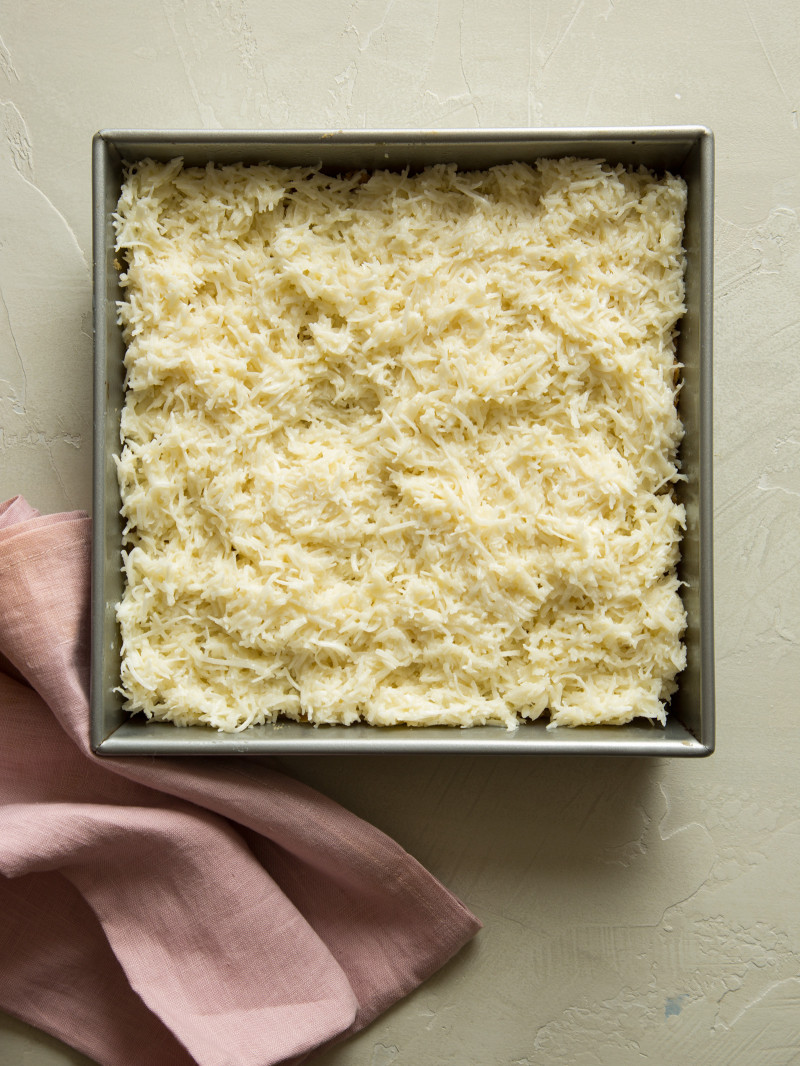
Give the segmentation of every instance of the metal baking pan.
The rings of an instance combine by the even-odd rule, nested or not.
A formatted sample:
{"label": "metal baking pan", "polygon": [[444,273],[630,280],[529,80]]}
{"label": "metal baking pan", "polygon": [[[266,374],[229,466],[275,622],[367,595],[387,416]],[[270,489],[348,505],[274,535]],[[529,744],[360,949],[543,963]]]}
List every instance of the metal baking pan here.
{"label": "metal baking pan", "polygon": [[[712,302],[714,149],[712,132],[703,127],[587,129],[308,132],[103,130],[95,135],[93,146],[94,301],[94,521],[92,573],[91,743],[103,755],[409,753],[706,756],[714,749],[714,674],[712,558]],[[124,386],[122,334],[117,324],[116,301],[120,299],[112,217],[121,190],[123,163],[148,157],[166,160],[179,156],[189,165],[236,162],[268,162],[281,166],[321,164],[327,170],[420,167],[438,162],[453,162],[466,169],[483,169],[499,163],[562,156],[600,158],[612,163],[637,164],[682,175],[689,189],[685,236],[687,313],[681,323],[678,357],[684,366],[680,410],[686,432],[680,459],[687,481],[677,487],[688,516],[680,569],[688,618],[688,664],[670,704],[666,728],[639,721],[626,726],[547,730],[545,721],[522,724],[514,733],[490,725],[468,729],[309,725],[291,722],[254,727],[233,736],[202,727],[181,728],[127,715],[115,690],[119,680],[120,647],[114,607],[122,593],[120,501],[113,456],[120,451],[119,428]]]}

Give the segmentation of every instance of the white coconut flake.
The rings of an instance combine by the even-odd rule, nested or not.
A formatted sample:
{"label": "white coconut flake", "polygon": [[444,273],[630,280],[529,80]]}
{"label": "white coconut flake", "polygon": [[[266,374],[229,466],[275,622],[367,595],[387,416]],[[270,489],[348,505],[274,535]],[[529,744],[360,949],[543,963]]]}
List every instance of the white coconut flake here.
{"label": "white coconut flake", "polygon": [[683,610],[676,571],[685,512],[672,496],[682,429],[676,410],[675,335],[684,304],[682,232],[687,190],[681,179],[580,159],[561,159],[468,172],[440,165],[414,175],[378,171],[333,177],[316,170],[237,165],[199,169],[147,161],[130,167],[116,215],[117,247],[125,261],[119,315],[128,349],[119,479],[126,523],[125,592],[118,609],[123,645],[121,687],[128,709],[183,725],[199,722],[230,732],[283,717],[322,723],[430,726],[515,725],[548,713],[551,725],[622,724],[638,716],[664,723],[665,704],[685,663]]}

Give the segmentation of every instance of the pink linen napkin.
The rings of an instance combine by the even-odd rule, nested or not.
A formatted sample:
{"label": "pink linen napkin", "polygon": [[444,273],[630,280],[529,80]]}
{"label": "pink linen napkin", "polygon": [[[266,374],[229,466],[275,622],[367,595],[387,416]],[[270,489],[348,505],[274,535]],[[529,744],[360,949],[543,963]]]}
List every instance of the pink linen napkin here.
{"label": "pink linen napkin", "polygon": [[90,521],[82,512],[42,517],[18,496],[0,508],[0,1007],[76,1047],[105,1066],[257,1066],[301,1059],[318,1047],[354,1033],[438,969],[481,928],[477,919],[415,860],[385,835],[319,794],[256,759],[97,758],[88,743],[88,612]]}

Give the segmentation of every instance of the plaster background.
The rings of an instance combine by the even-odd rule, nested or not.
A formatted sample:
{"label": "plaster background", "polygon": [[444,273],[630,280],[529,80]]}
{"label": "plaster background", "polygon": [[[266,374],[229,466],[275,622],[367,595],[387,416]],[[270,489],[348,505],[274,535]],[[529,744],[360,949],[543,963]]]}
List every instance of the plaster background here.
{"label": "plaster background", "polygon": [[[387,831],[461,896],[486,924],[476,941],[425,986],[348,1043],[313,1059],[320,1066],[612,1066],[685,1063],[785,1066],[800,1063],[800,795],[798,788],[800,639],[800,7],[791,0],[673,0],[438,0],[137,0],[84,0],[79,4],[25,0],[0,11],[0,499],[22,492],[41,511],[91,507],[90,139],[97,127],[311,128],[707,124],[716,132],[715,467],[718,751],[701,762],[410,758],[285,759],[286,767]],[[0,1018],[0,1062],[28,1066],[84,1066],[90,1061],[11,1018]]]}

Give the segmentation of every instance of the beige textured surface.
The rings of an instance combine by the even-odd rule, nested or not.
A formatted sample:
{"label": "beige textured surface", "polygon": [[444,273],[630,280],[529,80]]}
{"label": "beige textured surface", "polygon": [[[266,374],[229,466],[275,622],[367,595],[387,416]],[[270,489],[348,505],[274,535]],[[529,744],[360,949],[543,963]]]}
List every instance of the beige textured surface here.
{"label": "beige textured surface", "polygon": [[[4,4],[0,22],[0,498],[22,492],[43,511],[90,505],[90,137],[101,126],[187,127],[416,127],[705,123],[717,134],[717,232],[715,416],[718,752],[711,760],[689,763],[479,759],[285,760],[296,773],[388,831],[466,900],[486,924],[478,939],[437,977],[355,1039],[315,1060],[322,1066],[622,1066],[635,1063],[772,1066],[800,1063],[800,822],[798,713],[800,681],[800,119],[800,9],[793,0],[663,4],[660,0],[497,0],[333,0],[284,5],[272,0],[85,0],[80,4]],[[13,1020],[0,1020],[0,1062],[28,1066],[78,1066],[89,1061]]]}

